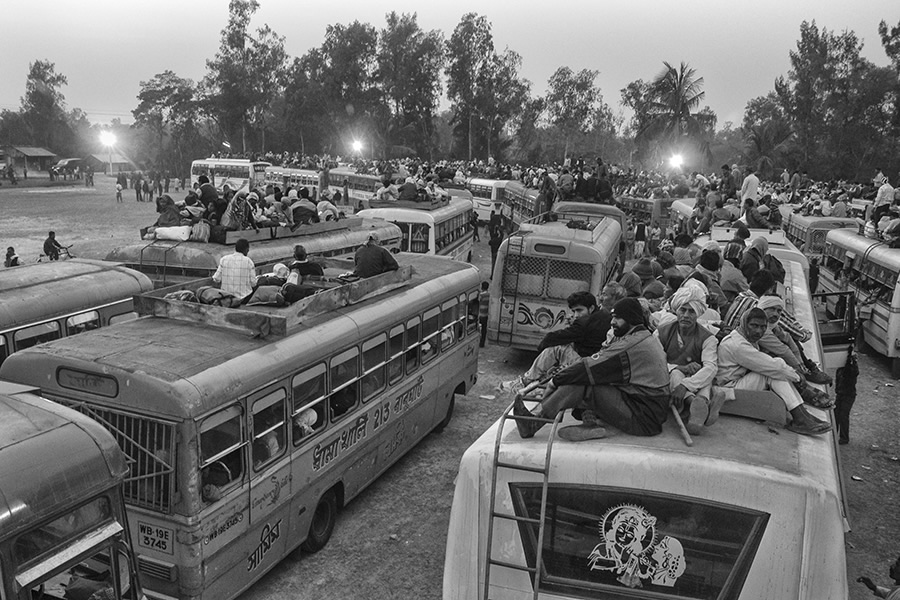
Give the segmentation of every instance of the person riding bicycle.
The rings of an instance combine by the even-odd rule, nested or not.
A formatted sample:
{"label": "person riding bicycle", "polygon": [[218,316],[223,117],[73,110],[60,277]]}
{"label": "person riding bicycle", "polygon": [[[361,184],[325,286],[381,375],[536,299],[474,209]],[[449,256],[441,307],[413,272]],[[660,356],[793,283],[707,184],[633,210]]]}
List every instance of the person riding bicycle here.
{"label": "person riding bicycle", "polygon": [[48,237],[43,244],[43,253],[52,261],[59,260],[60,251],[64,247],[56,240],[54,231],[48,231]]}

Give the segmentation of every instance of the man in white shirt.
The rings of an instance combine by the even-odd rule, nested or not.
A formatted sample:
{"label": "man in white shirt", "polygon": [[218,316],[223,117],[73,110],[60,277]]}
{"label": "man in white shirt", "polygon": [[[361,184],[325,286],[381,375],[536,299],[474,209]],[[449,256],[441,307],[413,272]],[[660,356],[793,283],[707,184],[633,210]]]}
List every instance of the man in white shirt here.
{"label": "man in white shirt", "polygon": [[220,290],[232,294],[243,301],[251,295],[257,280],[254,262],[247,255],[250,247],[248,239],[240,238],[235,244],[235,252],[221,258],[217,269],[212,279],[220,285]]}
{"label": "man in white shirt", "polygon": [[758,197],[759,183],[759,179],[755,174],[755,170],[751,165],[748,169],[748,175],[744,178],[741,190],[741,200],[742,202],[748,198],[751,198],[755,203]]}

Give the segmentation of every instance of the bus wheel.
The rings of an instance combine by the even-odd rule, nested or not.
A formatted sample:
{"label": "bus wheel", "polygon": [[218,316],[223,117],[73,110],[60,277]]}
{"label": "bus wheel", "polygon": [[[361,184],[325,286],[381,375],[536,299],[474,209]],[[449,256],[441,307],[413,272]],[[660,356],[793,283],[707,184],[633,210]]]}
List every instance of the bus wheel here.
{"label": "bus wheel", "polygon": [[310,526],[306,540],[302,543],[301,547],[305,552],[314,553],[324,548],[331,536],[335,526],[337,514],[337,503],[334,491],[329,489],[322,497],[316,507]]}
{"label": "bus wheel", "polygon": [[438,424],[433,431],[437,433],[441,433],[450,422],[452,417],[455,405],[455,393],[451,395],[450,402],[446,413],[444,418]]}

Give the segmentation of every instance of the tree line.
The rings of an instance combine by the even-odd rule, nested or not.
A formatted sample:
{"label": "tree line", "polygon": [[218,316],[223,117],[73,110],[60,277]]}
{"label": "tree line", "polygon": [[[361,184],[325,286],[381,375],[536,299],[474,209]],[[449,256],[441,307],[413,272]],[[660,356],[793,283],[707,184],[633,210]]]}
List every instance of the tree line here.
{"label": "tree line", "polygon": [[[234,153],[292,152],[348,156],[353,141],[361,140],[368,159],[415,155],[432,161],[446,158],[532,164],[562,162],[565,157],[578,156],[642,168],[657,168],[673,153],[683,153],[690,168],[709,171],[726,161],[756,166],[765,177],[782,168],[805,171],[815,178],[864,178],[876,167],[888,168],[900,158],[900,24],[890,28],[883,20],[877,31],[891,66],[880,68],[861,56],[862,44],[852,30],[837,33],[803,21],[797,46],[790,51],[791,70],[775,80],[772,91],[747,103],[742,123],[717,126],[717,115],[705,104],[704,80],[689,64],[663,62],[663,69],[648,80],[636,79],[619,92],[618,108],[608,105],[595,81],[600,71],[559,67],[548,80],[546,95],[534,95],[531,82],[521,76],[522,57],[513,49],[496,49],[489,19],[475,13],[464,14],[448,38],[441,30],[422,30],[415,14],[387,13],[382,28],[358,21],[327,26],[323,43],[297,58],[285,52],[285,38],[268,25],[251,29],[258,0],[231,0],[217,55],[207,60],[205,77],[196,82],[167,70],[141,82],[132,126],[112,123],[128,155],[139,166],[183,172],[193,159],[222,149]],[[68,110],[61,90],[68,82],[49,60],[31,63],[20,110],[0,112],[0,144],[43,145],[63,155],[82,155],[95,149],[99,125],[90,123],[81,109]],[[449,110],[439,110],[446,91]]]}

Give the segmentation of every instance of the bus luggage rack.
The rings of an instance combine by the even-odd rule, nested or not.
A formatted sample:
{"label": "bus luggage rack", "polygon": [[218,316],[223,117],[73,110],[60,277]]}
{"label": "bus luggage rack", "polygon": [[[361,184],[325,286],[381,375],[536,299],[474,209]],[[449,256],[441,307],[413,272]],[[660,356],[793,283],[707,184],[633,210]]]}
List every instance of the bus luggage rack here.
{"label": "bus luggage rack", "polygon": [[[491,567],[496,566],[530,573],[533,586],[533,600],[538,600],[541,589],[541,569],[550,469],[553,445],[564,411],[559,412],[554,419],[546,419],[538,417],[525,417],[530,421],[534,421],[552,424],[547,443],[544,465],[538,466],[507,462],[500,459],[502,441],[507,421],[517,419],[512,414],[514,404],[510,404],[502,415],[495,442],[489,503],[490,517],[488,527],[485,560],[484,592],[483,599],[490,600],[490,579]],[[496,505],[498,472],[500,468],[533,473],[542,475],[542,484],[540,514],[539,520],[497,510]],[[501,519],[538,526],[535,562],[534,566],[513,563],[492,558],[492,551],[494,524],[496,519]],[[529,401],[535,398],[526,397]]]}
{"label": "bus luggage rack", "polygon": [[[164,298],[169,293],[186,290],[195,292],[202,287],[213,285],[212,279],[208,278],[152,291],[134,298],[135,309],[141,316],[153,316],[177,319],[237,330],[258,337],[276,336],[283,337],[292,329],[312,317],[377,296],[406,285],[413,276],[413,266],[407,265],[395,270],[368,278],[350,281],[333,277],[326,277],[317,282],[310,282],[320,286],[322,290],[285,307],[249,306],[234,308]],[[331,258],[320,261],[324,267],[346,272],[353,264],[348,260]]]}

